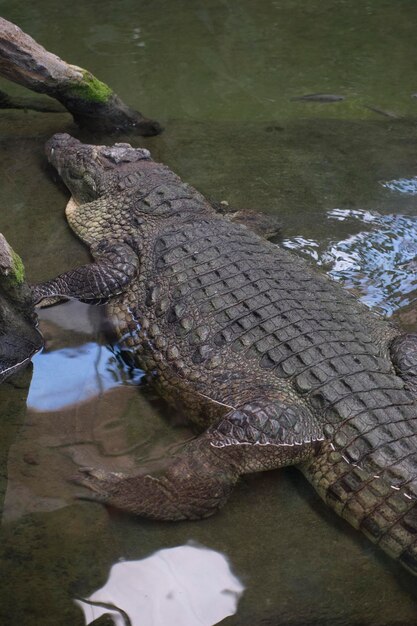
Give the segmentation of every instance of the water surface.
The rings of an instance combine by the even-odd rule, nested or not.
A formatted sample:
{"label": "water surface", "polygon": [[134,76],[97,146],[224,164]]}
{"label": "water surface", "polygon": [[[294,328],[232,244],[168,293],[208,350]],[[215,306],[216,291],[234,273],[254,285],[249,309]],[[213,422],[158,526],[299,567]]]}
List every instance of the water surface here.
{"label": "water surface", "polygon": [[[125,100],[165,125],[165,134],[148,140],[132,137],[210,198],[278,214],[283,222],[284,242],[356,291],[363,300],[416,331],[414,267],[417,211],[417,100],[410,96],[417,91],[415,43],[416,4],[410,0],[355,0],[207,1],[130,0],[59,3],[48,1],[1,0],[2,14],[68,61],[88,68],[114,87]],[[0,623],[30,626],[75,626],[106,621],[91,610],[87,617],[78,602],[99,597],[110,605],[116,596],[105,587],[123,562],[143,589],[162,553],[186,554],[190,545],[211,555],[220,583],[202,599],[220,608],[215,593],[223,593],[228,612],[211,618],[227,625],[381,625],[415,623],[417,612],[416,580],[328,510],[294,469],[243,478],[226,508],[215,517],[200,522],[168,524],[145,522],[75,498],[78,489],[67,481],[81,464],[130,471],[138,465],[157,468],[193,433],[157,399],[140,372],[130,371],[105,341],[100,309],[70,303],[41,312],[41,326],[47,341],[45,351],[35,357],[33,368],[0,387],[2,495]],[[86,251],[70,232],[63,216],[67,193],[45,161],[43,144],[53,133],[65,131],[92,142],[121,140],[81,134],[68,116],[0,111],[0,229],[24,259],[31,282],[45,279],[87,260]],[[146,609],[154,616],[172,599],[160,595],[162,585],[152,584]],[[176,584],[182,581],[186,612],[192,607],[191,585],[178,562],[172,570]],[[309,93],[341,94],[346,99],[330,103],[291,99]],[[130,620],[152,626],[142,607]],[[107,606],[113,623],[123,623],[123,613]],[[13,93],[24,91],[2,82],[0,87]],[[201,557],[201,573],[212,571]]]}

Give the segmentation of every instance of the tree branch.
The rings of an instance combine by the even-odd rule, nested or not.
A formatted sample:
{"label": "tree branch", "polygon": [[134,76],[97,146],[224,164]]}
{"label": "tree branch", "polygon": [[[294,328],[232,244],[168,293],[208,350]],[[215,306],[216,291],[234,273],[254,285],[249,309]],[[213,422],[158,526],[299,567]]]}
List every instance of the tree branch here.
{"label": "tree branch", "polygon": [[0,76],[19,84],[39,93],[43,93],[56,99],[70,112],[78,125],[98,132],[126,131],[133,130],[142,135],[156,135],[162,130],[158,122],[146,118],[141,113],[130,108],[114,93],[110,87],[95,77],[87,70],[67,63],[44,48],[14,24],[0,17]]}
{"label": "tree branch", "polygon": [[37,318],[34,310],[32,293],[25,281],[24,267],[20,258],[12,249],[2,234],[0,234],[0,383],[8,377],[27,365],[30,359],[43,345],[42,337],[37,330]]}

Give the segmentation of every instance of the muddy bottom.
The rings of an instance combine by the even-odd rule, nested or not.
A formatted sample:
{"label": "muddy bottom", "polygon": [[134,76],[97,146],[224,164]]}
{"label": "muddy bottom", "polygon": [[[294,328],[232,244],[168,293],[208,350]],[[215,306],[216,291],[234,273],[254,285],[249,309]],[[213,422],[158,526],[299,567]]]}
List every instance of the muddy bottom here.
{"label": "muddy bottom", "polygon": [[[87,142],[128,141],[144,147],[211,199],[280,215],[283,226],[283,244],[309,259],[377,310],[397,317],[404,328],[416,330],[417,145],[414,56],[416,7],[409,2],[300,2],[296,0],[233,3],[221,0],[200,3],[138,2],[59,4],[41,0],[37,4],[6,0],[3,13],[68,61],[89,68],[133,105],[162,122],[166,131],[158,138],[99,137],[80,133],[68,116],[0,111],[0,229],[25,261],[29,281],[40,281],[88,260],[88,254],[67,227],[63,212],[69,194],[46,163],[42,145],[55,132],[68,132]],[[41,327],[46,340],[45,350],[34,358],[33,367],[0,386],[0,445],[2,516],[0,551],[0,624],[33,626],[81,626],[85,624],[137,624],[141,626],[191,626],[220,623],[236,626],[415,624],[417,612],[417,581],[329,510],[294,468],[243,478],[226,507],[213,518],[198,522],[174,523],[146,522],[77,498],[81,490],[69,481],[80,465],[126,470],[161,466],[193,432],[156,397],[140,371],[129,370],[107,342],[101,308],[69,303],[41,311]],[[327,103],[290,98],[316,92],[341,95],[346,99]],[[12,92],[19,89],[2,82],[0,87]]]}

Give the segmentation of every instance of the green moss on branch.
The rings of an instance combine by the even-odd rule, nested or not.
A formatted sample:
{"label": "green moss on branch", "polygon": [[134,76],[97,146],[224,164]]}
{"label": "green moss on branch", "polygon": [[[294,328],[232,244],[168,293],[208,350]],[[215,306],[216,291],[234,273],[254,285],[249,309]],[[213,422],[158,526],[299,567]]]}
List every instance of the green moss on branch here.
{"label": "green moss on branch", "polygon": [[68,96],[79,98],[89,102],[106,103],[114,93],[109,87],[86,70],[82,70],[83,74],[83,79],[79,82],[71,84],[71,85],[67,93]]}
{"label": "green moss on branch", "polygon": [[12,250],[11,252],[12,260],[12,272],[10,277],[15,283],[19,285],[23,283],[25,279],[25,273],[24,266],[22,260],[19,255]]}

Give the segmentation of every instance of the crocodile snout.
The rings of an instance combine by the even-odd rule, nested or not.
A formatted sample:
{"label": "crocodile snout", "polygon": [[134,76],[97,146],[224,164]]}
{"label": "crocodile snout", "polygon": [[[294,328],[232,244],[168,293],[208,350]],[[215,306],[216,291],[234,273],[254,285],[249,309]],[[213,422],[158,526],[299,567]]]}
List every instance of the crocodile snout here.
{"label": "crocodile snout", "polygon": [[50,140],[46,143],[45,147],[45,151],[49,161],[54,155],[55,150],[60,149],[68,149],[69,147],[80,143],[77,139],[66,133],[58,133],[53,135]]}

